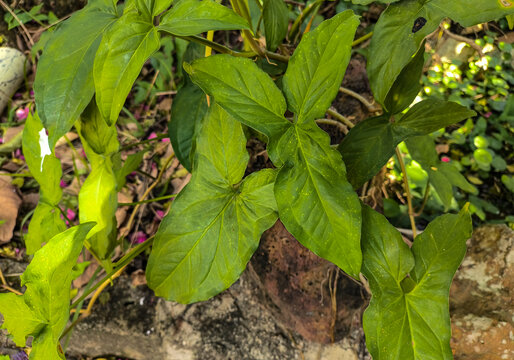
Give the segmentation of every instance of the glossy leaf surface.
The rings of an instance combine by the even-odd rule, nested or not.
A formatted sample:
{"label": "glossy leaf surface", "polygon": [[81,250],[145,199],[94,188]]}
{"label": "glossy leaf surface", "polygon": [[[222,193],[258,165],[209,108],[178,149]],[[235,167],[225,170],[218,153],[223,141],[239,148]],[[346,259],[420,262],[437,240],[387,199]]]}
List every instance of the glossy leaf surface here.
{"label": "glossy leaf surface", "polygon": [[285,38],[287,34],[289,19],[289,11],[284,1],[282,0],[264,0],[263,5],[262,14],[265,32],[266,42],[266,47],[271,51],[275,51]]}
{"label": "glossy leaf surface", "polygon": [[355,31],[359,23],[358,16],[354,15],[352,11],[348,10],[341,13],[328,20],[323,21],[315,30],[304,35],[298,47],[290,59],[286,73],[283,79],[283,88],[288,104],[288,109],[298,115],[298,122],[306,122],[323,116],[338,92],[351,55],[351,46]]}
{"label": "glossy leaf surface", "polygon": [[181,0],[162,16],[158,29],[175,35],[184,36],[196,35],[211,30],[233,30],[250,29],[247,21],[228,8],[211,0]]}
{"label": "glossy leaf surface", "polygon": [[242,181],[249,157],[246,148],[246,140],[241,125],[226,112],[214,103],[209,110],[199,135],[192,179],[174,202],[170,212],[163,221],[157,233],[147,269],[148,284],[158,295],[170,300],[186,303],[205,300],[228,288],[239,277],[259,243],[261,233],[272,226],[277,219],[276,206],[273,194],[273,184],[277,173],[273,170],[263,170],[253,174]]}
{"label": "glossy leaf surface", "polygon": [[21,296],[10,294],[0,294],[0,310],[5,320],[4,325],[13,336],[18,346],[25,346],[26,336],[35,336],[29,359],[34,360],[44,359],[55,360],[63,358],[57,349],[59,338],[65,327],[69,317],[70,288],[72,279],[72,270],[82,249],[82,245],[87,233],[95,225],[90,223],[77,226],[53,237],[44,247],[37,251],[32,260],[21,277],[22,285],[26,286],[26,292]]}
{"label": "glossy leaf surface", "polygon": [[363,257],[363,273],[367,277],[373,295],[370,304],[364,314],[364,326],[367,346],[374,359],[453,359],[449,343],[451,335],[449,308],[449,289],[453,276],[464,256],[466,249],[466,241],[471,235],[472,228],[471,219],[467,209],[463,209],[458,215],[444,215],[431,222],[423,233],[417,236],[411,249],[404,243],[399,232],[381,215],[364,206],[362,239]]}
{"label": "glossy leaf surface", "polygon": [[[383,104],[386,97],[396,79],[404,67],[410,62],[413,55],[417,52],[423,39],[437,28],[442,20],[447,17],[459,22],[463,27],[498,19],[514,12],[514,4],[507,6],[502,5],[502,1],[464,0],[449,1],[445,0],[406,0],[391,5],[383,12],[378,21],[371,41],[368,60],[368,73],[372,90],[378,102]],[[385,46],[389,51],[384,51]]]}
{"label": "glossy leaf surface", "polygon": [[93,67],[94,58],[104,33],[109,29],[116,20],[116,11],[112,1],[102,0],[93,1],[83,9],[74,14],[71,18],[63,22],[51,36],[38,63],[38,67],[34,87],[37,110],[44,125],[48,129],[50,146],[51,150],[59,138],[68,132],[90,101],[94,94]]}
{"label": "glossy leaf surface", "polygon": [[385,116],[368,119],[356,125],[344,139],[338,148],[348,169],[348,178],[355,189],[360,187],[380,170],[394,153],[395,147],[401,142],[413,136],[427,135],[440,129],[475,115],[475,113],[456,103],[432,99],[428,99],[414,105],[409,111],[398,120],[393,123]]}
{"label": "glossy leaf surface", "polygon": [[144,64],[153,53],[160,48],[160,40],[157,30],[152,23],[134,11],[128,11],[107,32],[102,40],[94,62],[94,80],[96,92],[96,101],[102,115],[106,121],[110,125],[116,122],[127,97]]}
{"label": "glossy leaf surface", "polygon": [[278,174],[275,186],[275,194],[281,220],[290,233],[302,244],[318,255],[332,262],[352,276],[358,277],[361,265],[360,236],[360,204],[357,196],[346,179],[345,167],[337,150],[331,148],[329,136],[312,121],[307,123],[292,125],[279,141],[279,151],[287,161]]}
{"label": "glossy leaf surface", "polygon": [[47,242],[50,238],[66,229],[65,223],[60,217],[60,212],[58,205],[62,196],[62,190],[60,187],[60,181],[62,174],[61,163],[54,155],[50,149],[46,132],[37,113],[28,115],[23,133],[22,143],[23,147],[23,151],[27,165],[33,177],[38,183],[40,187],[40,199],[29,224],[28,233],[25,238],[25,242],[28,254],[33,254],[40,248],[42,244]]}

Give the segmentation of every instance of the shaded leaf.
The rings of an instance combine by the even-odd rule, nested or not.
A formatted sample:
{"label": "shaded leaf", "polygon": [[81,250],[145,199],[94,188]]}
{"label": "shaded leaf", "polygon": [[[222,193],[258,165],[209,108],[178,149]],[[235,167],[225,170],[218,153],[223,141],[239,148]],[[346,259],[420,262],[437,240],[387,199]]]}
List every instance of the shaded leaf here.
{"label": "shaded leaf", "polygon": [[356,190],[375,175],[387,162],[394,153],[395,147],[401,142],[413,136],[427,135],[437,130],[475,115],[475,113],[456,103],[447,101],[432,99],[428,99],[414,105],[409,111],[398,120],[392,123],[384,116],[368,119],[356,125],[343,140],[338,149],[342,154],[348,170],[348,179]]}
{"label": "shaded leaf", "polygon": [[443,19],[448,17],[458,22],[465,27],[497,19],[514,12],[514,4],[510,3],[509,7],[502,6],[502,1],[464,0],[449,1],[445,0],[406,0],[391,5],[382,13],[376,25],[370,46],[368,60],[368,73],[371,87],[375,97],[379,103],[383,104],[386,96],[404,67],[410,62],[412,57],[418,50],[424,38],[435,30]]}
{"label": "shaded leaf", "polygon": [[106,121],[110,125],[116,122],[127,97],[144,64],[152,54],[160,48],[160,39],[156,27],[137,13],[133,11],[128,11],[106,33],[99,47],[94,63],[94,80],[96,92],[96,99],[100,112]]}
{"label": "shaded leaf", "polygon": [[36,107],[44,125],[48,130],[50,147],[52,150],[57,140],[67,133],[90,101],[94,94],[93,69],[94,58],[103,35],[112,25],[116,20],[116,11],[112,1],[92,1],[85,8],[72,15],[70,19],[63,22],[52,35],[45,47],[39,62],[34,85]]}
{"label": "shaded leaf", "polygon": [[275,51],[285,38],[286,37],[289,23],[289,10],[283,0],[264,0],[263,3],[262,16],[264,25],[266,41],[266,47],[271,51]]}
{"label": "shaded leaf", "polygon": [[363,231],[362,235],[363,259],[363,273],[368,279],[373,295],[370,304],[364,314],[364,326],[367,346],[374,359],[453,359],[449,343],[451,334],[448,296],[451,281],[466,251],[466,241],[471,235],[472,228],[470,215],[465,207],[458,215],[444,215],[431,222],[423,233],[416,237],[412,250],[404,243],[399,232],[381,215],[367,207],[363,208]]}
{"label": "shaded leaf", "polygon": [[187,36],[196,35],[211,30],[233,30],[250,29],[249,25],[247,21],[228,8],[211,0],[181,0],[162,16],[158,29],[179,36]]}
{"label": "shaded leaf", "polygon": [[290,59],[286,73],[283,79],[283,90],[287,100],[289,109],[297,115],[299,122],[309,121],[323,116],[338,92],[351,55],[351,46],[355,31],[359,23],[358,16],[354,15],[352,11],[348,10],[341,13],[328,20],[323,21],[315,30],[304,35],[298,47]]}
{"label": "shaded leaf", "polygon": [[146,271],[148,283],[158,296],[183,303],[188,303],[205,300],[228,288],[241,274],[253,253],[257,248],[262,232],[271,227],[277,218],[273,187],[276,172],[272,170],[263,170],[253,174],[241,182],[249,158],[246,148],[246,140],[241,125],[217,105],[212,105],[205,119],[199,135],[193,174],[191,181],[175,200],[170,212],[164,219],[157,233]]}

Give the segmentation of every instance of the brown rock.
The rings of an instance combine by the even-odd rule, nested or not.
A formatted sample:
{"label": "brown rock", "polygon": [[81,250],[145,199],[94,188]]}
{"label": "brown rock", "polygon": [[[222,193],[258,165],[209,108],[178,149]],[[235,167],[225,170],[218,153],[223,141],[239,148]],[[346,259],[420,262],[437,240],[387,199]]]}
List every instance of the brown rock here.
{"label": "brown rock", "polygon": [[[323,343],[329,343],[333,339],[338,340],[347,335],[355,327],[360,327],[360,315],[366,301],[359,285],[341,273],[336,277],[337,268],[329,262],[317,256],[299,243],[285,228],[279,220],[272,228],[264,233],[260,245],[251,262],[258,278],[271,301],[276,307],[274,311],[277,318],[287,327],[295,331],[308,340]],[[334,329],[332,324],[334,317],[331,295],[331,288],[337,304],[336,310],[337,316]],[[333,291],[336,286],[337,290]]]}

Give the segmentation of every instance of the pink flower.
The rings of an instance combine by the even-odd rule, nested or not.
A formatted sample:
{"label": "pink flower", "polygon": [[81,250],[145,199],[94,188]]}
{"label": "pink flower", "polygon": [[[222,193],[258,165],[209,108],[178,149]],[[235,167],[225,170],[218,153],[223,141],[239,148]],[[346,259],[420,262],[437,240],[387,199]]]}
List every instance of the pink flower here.
{"label": "pink flower", "polygon": [[157,138],[157,134],[154,132],[152,132],[148,137],[147,139],[149,140]]}
{"label": "pink flower", "polygon": [[60,182],[60,187],[62,188],[66,188],[68,185],[65,181],[61,179]]}
{"label": "pink flower", "polygon": [[68,219],[72,221],[76,218],[76,214],[73,210],[68,208],[66,214]]}
{"label": "pink flower", "polygon": [[489,118],[492,114],[492,112],[488,112],[483,115],[485,118]]}
{"label": "pink flower", "polygon": [[133,242],[137,243],[135,244],[140,244],[145,242],[147,240],[147,236],[144,232],[140,231],[133,235]]}
{"label": "pink flower", "polygon": [[16,114],[17,119],[21,121],[26,119],[29,113],[29,108],[27,107],[23,108],[21,108],[17,109],[15,114]]}
{"label": "pink flower", "polygon": [[33,90],[30,90],[29,94],[31,95],[29,96],[33,98],[35,93],[34,92]]}
{"label": "pink flower", "polygon": [[441,159],[442,162],[449,163],[451,160],[449,157],[445,156],[444,155]]}
{"label": "pink flower", "polygon": [[157,209],[156,214],[158,220],[162,220],[165,214],[163,210],[158,210]]}
{"label": "pink flower", "polygon": [[170,139],[168,138],[163,138],[161,141],[164,143],[169,143],[170,141]]}
{"label": "pink flower", "polygon": [[14,154],[15,157],[23,161],[25,160],[25,158],[22,153],[21,149],[17,149]]}

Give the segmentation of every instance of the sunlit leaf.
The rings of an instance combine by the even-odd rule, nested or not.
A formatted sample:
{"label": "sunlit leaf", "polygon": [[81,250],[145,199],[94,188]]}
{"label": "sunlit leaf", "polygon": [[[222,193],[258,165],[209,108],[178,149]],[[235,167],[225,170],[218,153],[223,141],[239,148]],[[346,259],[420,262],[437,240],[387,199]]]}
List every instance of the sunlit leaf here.
{"label": "sunlit leaf", "polygon": [[246,140],[241,125],[226,112],[216,105],[211,105],[199,135],[192,179],[174,202],[170,212],[163,221],[156,235],[154,244],[146,272],[148,283],[158,296],[183,303],[188,303],[205,300],[224,290],[237,280],[257,247],[262,233],[274,224],[277,218],[275,199],[273,195],[273,184],[277,173],[273,170],[262,170],[249,176],[241,182],[249,157],[246,148]]}

